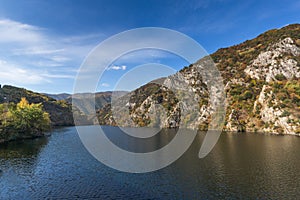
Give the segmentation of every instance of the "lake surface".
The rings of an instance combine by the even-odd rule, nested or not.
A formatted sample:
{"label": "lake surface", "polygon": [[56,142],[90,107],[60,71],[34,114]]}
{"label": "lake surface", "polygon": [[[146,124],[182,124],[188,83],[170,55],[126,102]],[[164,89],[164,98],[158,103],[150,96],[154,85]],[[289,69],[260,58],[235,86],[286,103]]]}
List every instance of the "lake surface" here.
{"label": "lake surface", "polygon": [[[230,133],[222,134],[216,146],[208,156],[202,159],[198,159],[198,154],[203,138],[204,133],[199,133],[186,153],[178,160],[169,166],[158,171],[142,174],[133,174],[120,172],[110,168],[99,162],[89,154],[82,144],[74,126],[55,130],[51,136],[37,139],[10,143],[0,146],[0,188],[0,199],[39,199],[43,198],[56,199],[193,199],[297,199],[300,195],[300,138],[292,136],[280,136]],[[148,141],[151,145],[143,144],[144,149],[138,148],[138,151],[152,150],[153,146],[160,148],[169,142],[175,133],[171,130],[169,134],[162,134],[152,141]],[[120,136],[118,127],[105,127],[111,134],[111,140],[126,148],[129,139]]]}

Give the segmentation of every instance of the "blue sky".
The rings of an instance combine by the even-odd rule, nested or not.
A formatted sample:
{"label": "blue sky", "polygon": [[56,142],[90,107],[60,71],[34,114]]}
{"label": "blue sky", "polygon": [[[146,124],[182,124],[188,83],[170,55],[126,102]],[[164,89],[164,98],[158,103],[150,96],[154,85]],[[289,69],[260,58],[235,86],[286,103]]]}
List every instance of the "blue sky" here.
{"label": "blue sky", "polygon": [[[162,27],[179,31],[193,38],[203,46],[211,54],[219,48],[233,45],[255,37],[264,31],[275,28],[279,28],[288,24],[300,22],[300,1],[295,0],[291,1],[262,1],[202,0],[190,1],[186,0],[156,1],[139,0],[135,1],[116,0],[104,1],[67,0],[37,1],[27,0],[22,1],[14,0],[0,1],[0,84],[10,84],[40,92],[55,93],[67,92],[72,94],[74,81],[79,68],[84,59],[97,44],[113,35],[129,29],[144,27]],[[178,70],[189,63],[167,52],[149,50],[137,52],[113,63],[100,81],[98,91],[112,90],[115,84],[121,76],[138,65],[153,62],[168,65]],[[165,75],[160,73],[156,76]]]}

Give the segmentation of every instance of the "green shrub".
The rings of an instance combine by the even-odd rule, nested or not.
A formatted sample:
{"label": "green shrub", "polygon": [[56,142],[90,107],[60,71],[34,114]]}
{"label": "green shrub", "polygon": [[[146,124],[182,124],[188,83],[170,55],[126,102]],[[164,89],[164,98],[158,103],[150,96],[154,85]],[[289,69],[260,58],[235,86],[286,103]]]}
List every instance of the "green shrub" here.
{"label": "green shrub", "polygon": [[243,100],[251,99],[253,97],[252,92],[251,92],[247,90],[247,91],[244,92],[242,98],[243,96]]}
{"label": "green shrub", "polygon": [[282,74],[277,74],[276,76],[275,74],[275,79],[279,81],[287,80],[286,79],[286,77]]}
{"label": "green shrub", "polygon": [[290,115],[290,114],[291,113],[286,110],[284,110],[282,114],[281,113],[280,117],[286,117]]}

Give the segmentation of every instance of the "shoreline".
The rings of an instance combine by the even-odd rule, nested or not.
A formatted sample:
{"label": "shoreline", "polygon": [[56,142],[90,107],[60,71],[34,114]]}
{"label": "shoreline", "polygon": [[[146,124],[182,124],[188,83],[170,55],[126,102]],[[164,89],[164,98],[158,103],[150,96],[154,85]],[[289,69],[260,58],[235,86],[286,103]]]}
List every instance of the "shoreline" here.
{"label": "shoreline", "polygon": [[46,137],[48,137],[52,135],[51,132],[56,129],[67,127],[74,127],[72,126],[52,126],[51,129],[45,132],[41,133],[37,135],[27,136],[29,135],[22,137],[18,137],[11,139],[7,140],[3,139],[0,139],[0,145],[5,144],[16,141],[29,140],[33,140],[37,138]]}
{"label": "shoreline", "polygon": [[[48,137],[52,135],[51,132],[56,129],[70,127],[77,127],[75,126],[56,126],[51,128],[51,130],[44,133],[40,135],[30,136],[22,137],[8,140],[0,139],[0,145],[6,144],[12,142],[26,140],[32,140],[43,137]],[[294,134],[283,134],[267,132],[247,132],[229,131],[222,131],[222,134],[253,134],[269,136],[292,136],[299,137],[300,139],[300,135]],[[104,125],[100,125],[100,126],[117,127],[119,126]],[[209,130],[207,130],[199,130],[196,132],[205,132]],[[124,128],[141,128],[139,127],[121,127]],[[97,126],[99,125],[82,125],[85,126]],[[163,128],[166,129],[177,129],[175,128]],[[144,128],[154,128],[152,127],[141,127]],[[186,128],[188,130],[192,130],[194,129]]]}

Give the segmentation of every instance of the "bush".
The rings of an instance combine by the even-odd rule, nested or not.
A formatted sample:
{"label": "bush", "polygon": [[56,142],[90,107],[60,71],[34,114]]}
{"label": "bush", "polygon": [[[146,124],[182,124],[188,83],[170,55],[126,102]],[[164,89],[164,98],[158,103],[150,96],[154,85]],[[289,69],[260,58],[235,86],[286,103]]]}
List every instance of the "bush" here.
{"label": "bush", "polygon": [[252,96],[252,92],[251,92],[247,90],[247,91],[244,92],[243,96],[243,100],[251,99],[253,95]]}
{"label": "bush", "polygon": [[277,74],[276,76],[275,74],[275,79],[279,81],[287,80],[286,79],[286,77],[282,74]]}
{"label": "bush", "polygon": [[289,112],[285,110],[284,110],[282,114],[281,113],[280,117],[286,117],[290,115],[290,112]]}
{"label": "bush", "polygon": [[0,121],[0,128],[4,134],[0,135],[0,139],[8,140],[27,137],[30,136],[38,136],[43,135],[44,132],[50,130],[50,123],[49,114],[43,111],[41,104],[29,104],[25,98],[22,98],[20,102],[17,105],[13,104],[7,105],[9,104],[2,104],[0,107],[1,116]]}

